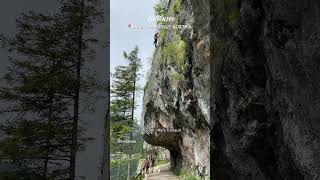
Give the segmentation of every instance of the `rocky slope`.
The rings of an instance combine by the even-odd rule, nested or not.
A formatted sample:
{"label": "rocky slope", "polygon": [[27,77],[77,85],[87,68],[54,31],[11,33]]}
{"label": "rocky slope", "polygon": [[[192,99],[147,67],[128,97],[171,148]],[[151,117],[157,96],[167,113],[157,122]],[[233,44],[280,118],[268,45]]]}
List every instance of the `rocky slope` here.
{"label": "rocky slope", "polygon": [[212,134],[211,143],[211,157],[213,178],[219,180],[248,180],[252,179],[261,180],[277,179],[304,180],[316,180],[320,179],[320,66],[320,20],[320,1],[314,0],[280,0],[216,0],[211,2],[211,65],[211,129]]}
{"label": "rocky slope", "polygon": [[[145,141],[152,145],[166,147],[170,152],[171,163],[174,167],[179,169],[183,167],[197,171],[199,175],[205,176],[209,176],[209,151],[210,139],[209,135],[210,127],[209,109],[210,95],[210,91],[208,83],[210,78],[209,55],[209,0],[171,0],[167,16],[174,16],[176,21],[168,23],[172,25],[189,25],[191,26],[176,30],[174,29],[161,30],[159,46],[154,55],[150,76],[145,88],[142,122],[145,131],[144,136]],[[151,129],[173,129],[178,132],[150,132]]]}

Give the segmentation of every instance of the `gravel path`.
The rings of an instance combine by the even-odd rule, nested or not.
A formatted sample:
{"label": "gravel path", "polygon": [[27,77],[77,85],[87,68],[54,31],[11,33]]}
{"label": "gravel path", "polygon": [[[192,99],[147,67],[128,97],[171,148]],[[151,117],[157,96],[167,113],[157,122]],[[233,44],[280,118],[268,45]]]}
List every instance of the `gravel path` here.
{"label": "gravel path", "polygon": [[[144,180],[178,180],[178,178],[174,175],[173,174],[170,170],[170,163],[168,163],[163,165],[157,166],[155,168],[156,172],[155,173],[151,173],[151,174],[144,178]],[[158,172],[158,169],[160,169],[160,172]]]}

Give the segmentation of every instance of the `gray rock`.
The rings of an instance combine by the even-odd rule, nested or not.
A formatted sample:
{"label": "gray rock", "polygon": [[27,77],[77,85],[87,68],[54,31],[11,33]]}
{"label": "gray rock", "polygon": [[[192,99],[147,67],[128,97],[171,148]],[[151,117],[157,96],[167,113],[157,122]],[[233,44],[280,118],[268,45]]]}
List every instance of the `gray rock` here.
{"label": "gray rock", "polygon": [[[182,29],[177,33],[173,33],[174,30],[169,30],[166,37],[159,43],[161,46],[156,51],[154,56],[149,79],[149,85],[145,92],[142,119],[142,124],[145,131],[144,138],[147,143],[156,146],[161,146],[167,148],[170,152],[171,164],[178,169],[183,168],[194,169],[202,176],[209,175],[210,171],[209,161],[210,131],[209,105],[210,101],[210,87],[208,83],[210,79],[209,52],[209,0],[183,0],[180,11],[176,16],[179,24],[187,25],[191,25],[192,29]],[[176,63],[178,59],[166,59],[174,63],[164,63],[165,59],[165,47],[171,42],[181,38],[186,44],[186,56],[183,65],[183,71],[181,71],[181,64]],[[157,129],[166,129],[169,131],[163,132],[157,131]],[[171,1],[170,7],[174,6],[175,1]],[[178,76],[178,81],[173,77]]]}
{"label": "gray rock", "polygon": [[[211,22],[211,39],[214,55],[211,54],[211,78],[211,122],[212,127],[211,150],[211,159],[214,179],[233,180],[242,180],[255,179],[259,180],[270,179],[311,180],[320,179],[320,115],[319,111],[320,103],[320,66],[319,41],[320,23],[319,19],[320,7],[319,1],[313,0],[305,1],[291,0],[277,1],[273,0],[257,1],[248,0],[234,1],[232,5],[228,4],[223,0],[211,2],[212,11]],[[233,6],[233,10],[220,8],[221,4],[225,6]],[[236,20],[236,25],[233,25],[229,15]],[[239,11],[239,16],[232,16]]]}

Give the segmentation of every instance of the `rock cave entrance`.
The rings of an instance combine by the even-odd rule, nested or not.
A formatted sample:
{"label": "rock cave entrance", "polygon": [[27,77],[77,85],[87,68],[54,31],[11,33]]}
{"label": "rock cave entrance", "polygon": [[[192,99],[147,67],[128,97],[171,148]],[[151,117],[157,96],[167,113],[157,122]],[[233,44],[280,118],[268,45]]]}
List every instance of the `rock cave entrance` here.
{"label": "rock cave entrance", "polygon": [[179,169],[181,168],[181,164],[182,156],[180,150],[179,151],[175,150],[169,150],[170,154],[170,164],[172,169]]}
{"label": "rock cave entrance", "polygon": [[167,134],[156,138],[152,135],[144,135],[144,138],[149,145],[151,145],[147,151],[147,154],[153,156],[157,157],[159,155],[156,149],[159,147],[163,148],[166,152],[163,154],[166,154],[166,158],[169,162],[172,169],[180,169],[182,166],[182,157],[181,150],[178,144],[179,140],[180,139],[176,139],[171,135]]}

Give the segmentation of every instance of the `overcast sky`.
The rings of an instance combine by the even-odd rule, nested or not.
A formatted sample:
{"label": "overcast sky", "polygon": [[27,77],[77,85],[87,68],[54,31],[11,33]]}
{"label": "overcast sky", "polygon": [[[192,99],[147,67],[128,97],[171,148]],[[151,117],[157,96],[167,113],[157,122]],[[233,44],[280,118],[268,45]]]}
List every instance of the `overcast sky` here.
{"label": "overcast sky", "polygon": [[[123,51],[129,52],[137,45],[140,50],[139,58],[140,56],[143,66],[143,68],[141,72],[143,76],[139,82],[142,90],[144,86],[146,81],[146,73],[149,69],[150,65],[150,60],[148,59],[153,57],[154,48],[153,41],[154,29],[142,30],[135,30],[128,27],[129,24],[140,25],[149,25],[152,23],[148,22],[148,16],[154,16],[154,11],[153,6],[159,0],[111,0],[110,13],[110,19],[111,23],[110,30],[110,37],[111,41],[110,44],[111,58],[110,69],[113,74],[115,66],[126,63],[123,57]],[[138,123],[140,123],[141,112],[141,108],[143,95],[143,89],[139,94],[139,96],[136,102],[138,106],[137,110],[135,115],[138,120]]]}
{"label": "overcast sky", "polygon": [[[17,17],[19,17],[20,13],[26,12],[31,10],[35,10],[43,12],[54,11],[55,8],[51,8],[56,6],[56,1],[52,0],[48,1],[48,0],[7,0],[6,1],[2,1],[0,7],[0,32],[1,34],[10,35],[14,35],[16,31],[16,26],[15,21]],[[3,74],[7,64],[7,59],[8,54],[7,53],[4,49],[0,49],[0,73]]]}

